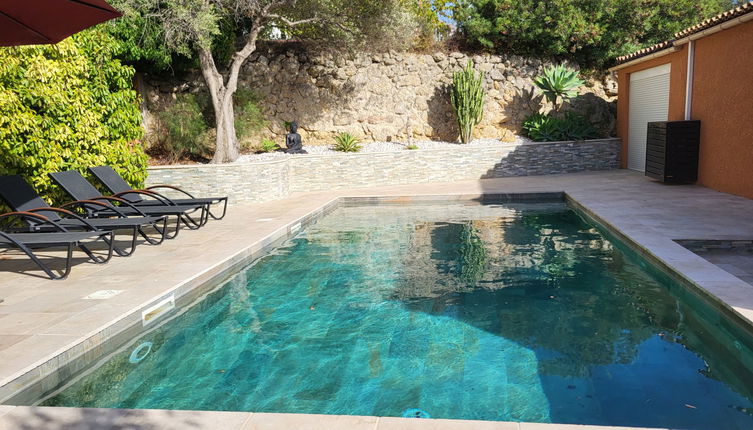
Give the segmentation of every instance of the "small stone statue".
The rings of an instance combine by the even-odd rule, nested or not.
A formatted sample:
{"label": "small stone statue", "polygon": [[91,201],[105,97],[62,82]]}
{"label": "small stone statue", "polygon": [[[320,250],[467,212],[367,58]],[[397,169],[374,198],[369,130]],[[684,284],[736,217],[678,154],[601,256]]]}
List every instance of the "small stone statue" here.
{"label": "small stone statue", "polygon": [[286,153],[293,154],[307,154],[307,151],[302,149],[302,140],[300,134],[297,133],[298,126],[297,122],[293,121],[290,125],[290,133],[287,134],[285,144],[287,149],[285,151]]}

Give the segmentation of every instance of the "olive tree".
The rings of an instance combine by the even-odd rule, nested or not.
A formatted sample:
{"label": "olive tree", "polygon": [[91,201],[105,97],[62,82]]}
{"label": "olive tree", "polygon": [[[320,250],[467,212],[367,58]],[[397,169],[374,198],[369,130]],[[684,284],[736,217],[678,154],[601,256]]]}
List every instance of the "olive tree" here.
{"label": "olive tree", "polygon": [[[124,19],[136,20],[160,34],[169,50],[189,56],[196,55],[211,99],[216,121],[216,148],[212,163],[232,162],[240,155],[234,120],[233,97],[238,87],[239,76],[243,65],[256,48],[260,35],[272,25],[289,35],[331,40],[341,43],[353,43],[379,36],[382,29],[389,28],[395,11],[405,8],[404,0],[369,0],[354,2],[347,0],[121,0],[112,2],[124,12]],[[212,53],[213,42],[220,33],[221,25],[230,22],[235,25],[237,37],[228,64],[218,64]]]}

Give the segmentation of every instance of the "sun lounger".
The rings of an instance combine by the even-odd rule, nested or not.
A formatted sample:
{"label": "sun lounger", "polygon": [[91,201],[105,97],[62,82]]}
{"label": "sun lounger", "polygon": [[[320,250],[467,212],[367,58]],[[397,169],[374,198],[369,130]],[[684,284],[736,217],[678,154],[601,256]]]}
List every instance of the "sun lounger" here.
{"label": "sun lounger", "polygon": [[[198,229],[208,221],[207,205],[197,204],[176,206],[166,202],[162,205],[146,206],[138,208],[123,198],[103,195],[77,171],[49,173],[53,181],[58,185],[70,196],[85,209],[89,217],[136,216],[176,216],[175,233],[167,236],[168,240],[173,238],[179,233],[181,222],[191,229]],[[199,221],[195,220],[190,214],[200,212]]]}
{"label": "sun lounger", "polygon": [[[132,231],[132,235],[130,247],[125,249],[114,246],[114,251],[121,256],[129,256],[134,252],[139,234],[149,243],[155,245],[162,243],[167,232],[167,216],[157,216],[135,217],[120,216],[112,218],[84,218],[72,211],[64,208],[55,208],[46,203],[21,176],[17,175],[0,176],[0,197],[13,211],[35,213],[44,215],[48,221],[71,231],[77,231],[84,230],[93,231],[97,230],[108,231],[127,229]],[[30,230],[51,230],[50,225],[41,225],[34,219],[26,219]],[[151,225],[161,236],[157,239],[152,239],[143,229]],[[65,206],[75,211],[76,206],[84,205],[86,203],[72,202]]]}
{"label": "sun lounger", "polygon": [[[16,248],[23,252],[41,269],[52,279],[56,280],[65,279],[71,271],[73,248],[77,247],[84,251],[91,260],[99,265],[111,260],[113,252],[114,233],[100,230],[84,232],[70,232],[51,222],[44,216],[39,214],[20,212],[12,212],[0,215],[0,224],[4,227],[0,231],[0,248]],[[61,274],[56,273],[43,262],[39,258],[32,249],[57,247],[61,246],[67,247],[67,254],[65,268]],[[12,232],[14,223],[20,220],[27,220],[33,217],[38,224],[44,224],[59,230],[52,232]],[[81,242],[90,239],[104,239],[108,244],[108,253],[106,258],[96,256]]]}
{"label": "sun lounger", "polygon": [[[112,192],[114,197],[122,197],[137,207],[156,205],[161,205],[165,199],[175,205],[196,204],[204,204],[209,205],[209,215],[213,218],[218,220],[224,218],[227,208],[227,197],[219,197],[197,198],[188,192],[180,188],[170,185],[156,185],[138,190],[134,189],[110,166],[89,167],[89,171],[108,189]],[[162,188],[176,191],[181,193],[189,198],[176,199],[168,198],[161,194],[154,191]],[[221,205],[223,206],[221,215],[217,216],[211,212],[211,205]]]}

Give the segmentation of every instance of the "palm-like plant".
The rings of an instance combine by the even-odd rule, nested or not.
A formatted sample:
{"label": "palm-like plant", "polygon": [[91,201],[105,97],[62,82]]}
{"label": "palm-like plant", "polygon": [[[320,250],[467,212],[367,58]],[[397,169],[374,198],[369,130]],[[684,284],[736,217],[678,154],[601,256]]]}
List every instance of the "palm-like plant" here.
{"label": "palm-like plant", "polygon": [[534,84],[541,90],[547,100],[555,106],[555,110],[559,111],[564,101],[577,96],[577,88],[584,84],[584,81],[579,78],[577,71],[568,68],[562,65],[547,67],[541,75],[534,80]]}

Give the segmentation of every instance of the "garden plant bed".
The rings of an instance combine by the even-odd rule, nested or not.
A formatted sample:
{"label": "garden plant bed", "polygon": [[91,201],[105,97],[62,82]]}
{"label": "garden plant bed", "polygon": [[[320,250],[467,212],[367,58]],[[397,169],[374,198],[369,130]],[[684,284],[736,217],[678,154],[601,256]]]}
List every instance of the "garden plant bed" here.
{"label": "garden plant bed", "polygon": [[[509,142],[488,138],[476,139],[467,144],[463,144],[450,142],[421,140],[409,143],[401,141],[388,142],[382,141],[363,143],[361,148],[360,153],[376,153],[395,152],[415,150],[439,149],[456,150],[461,151],[470,147],[474,148],[490,146],[496,146],[504,144],[516,144],[531,143],[532,141],[526,137],[518,136],[515,140]],[[342,154],[344,153],[337,151],[328,145],[316,145],[308,146],[304,145],[303,149],[309,154],[288,154],[282,151],[274,152],[242,155],[236,162],[250,162],[275,160],[287,157],[311,155]],[[414,150],[409,148],[411,144],[417,146]]]}

